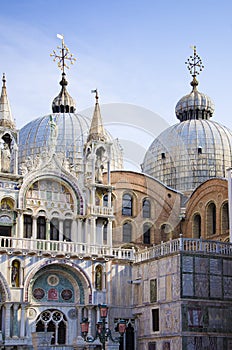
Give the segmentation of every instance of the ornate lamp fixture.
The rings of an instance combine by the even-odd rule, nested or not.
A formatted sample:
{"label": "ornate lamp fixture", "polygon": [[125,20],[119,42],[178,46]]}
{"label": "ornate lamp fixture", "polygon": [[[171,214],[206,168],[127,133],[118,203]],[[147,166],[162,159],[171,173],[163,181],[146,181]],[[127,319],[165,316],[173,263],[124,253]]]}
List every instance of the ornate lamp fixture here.
{"label": "ornate lamp fixture", "polygon": [[118,322],[117,328],[120,335],[119,337],[115,338],[112,337],[111,330],[107,327],[106,326],[107,322],[106,320],[108,312],[108,306],[104,304],[100,305],[101,304],[98,305],[100,312],[100,320],[97,322],[96,327],[96,332],[95,337],[89,336],[88,337],[89,323],[88,318],[83,318],[81,324],[81,332],[82,336],[86,342],[92,343],[93,342],[98,338],[100,341],[102,345],[102,349],[105,350],[105,344],[109,339],[114,342],[121,342],[126,329],[126,321],[122,319],[121,318]]}

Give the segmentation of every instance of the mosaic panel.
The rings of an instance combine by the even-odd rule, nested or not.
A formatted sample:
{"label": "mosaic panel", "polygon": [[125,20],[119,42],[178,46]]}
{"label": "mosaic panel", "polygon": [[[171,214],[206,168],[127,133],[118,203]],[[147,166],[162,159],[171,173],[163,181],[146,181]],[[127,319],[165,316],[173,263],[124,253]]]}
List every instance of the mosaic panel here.
{"label": "mosaic panel", "polygon": [[176,307],[176,308],[172,306],[173,307],[162,309],[160,318],[161,326],[163,334],[170,334],[170,330],[172,330],[172,333],[176,333],[179,332],[180,328],[180,313],[179,308]]}
{"label": "mosaic panel", "polygon": [[196,273],[200,273],[207,274],[208,272],[208,258],[198,257],[196,257],[195,260],[195,271]]}
{"label": "mosaic panel", "polygon": [[230,260],[224,259],[223,262],[223,274],[228,276],[232,276],[232,260]]}
{"label": "mosaic panel", "polygon": [[205,336],[196,337],[192,336],[194,337],[184,337],[183,342],[183,350],[229,350],[229,348],[226,349],[225,344],[226,339],[221,338]]}
{"label": "mosaic panel", "polygon": [[183,256],[182,261],[182,271],[185,272],[193,272],[193,257],[185,256]]}
{"label": "mosaic panel", "polygon": [[215,298],[222,298],[222,280],[221,276],[210,276],[210,297]]}
{"label": "mosaic panel", "polygon": [[165,300],[166,298],[166,279],[165,277],[161,277],[159,281],[159,289],[158,287],[159,293],[159,299],[161,300]]}
{"label": "mosaic panel", "polygon": [[179,298],[180,294],[180,280],[179,275],[173,275],[172,278],[172,297],[175,301],[175,299]]}
{"label": "mosaic panel", "polygon": [[191,274],[183,274],[182,279],[182,292],[183,296],[192,296],[194,295],[193,282],[193,275]]}
{"label": "mosaic panel", "polygon": [[231,299],[232,297],[232,277],[224,277],[223,285],[224,293],[224,298]]}
{"label": "mosaic panel", "polygon": [[196,274],[195,277],[195,296],[202,298],[207,298],[209,294],[209,290],[208,275],[200,275]]}
{"label": "mosaic panel", "polygon": [[222,260],[220,259],[210,259],[210,274],[220,274],[221,276],[222,270]]}

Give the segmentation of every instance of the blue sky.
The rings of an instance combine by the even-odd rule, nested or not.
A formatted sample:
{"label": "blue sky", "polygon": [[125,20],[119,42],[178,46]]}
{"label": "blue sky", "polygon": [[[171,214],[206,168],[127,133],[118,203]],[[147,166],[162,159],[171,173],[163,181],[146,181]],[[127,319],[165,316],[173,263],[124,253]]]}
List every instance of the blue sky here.
{"label": "blue sky", "polygon": [[60,71],[49,56],[60,42],[56,37],[57,32],[64,34],[66,44],[77,59],[77,63],[66,73],[69,83],[68,90],[77,102],[77,110],[81,111],[93,105],[93,97],[89,91],[97,87],[100,93],[101,104],[126,103],[143,107],[160,115],[163,120],[169,124],[177,123],[174,111],[177,101],[191,90],[190,85],[191,78],[185,65],[185,61],[192,52],[190,46],[195,44],[205,67],[199,78],[199,90],[209,95],[215,103],[215,120],[232,128],[231,108],[232,56],[232,2],[224,0],[197,0],[193,2],[178,0],[174,1],[170,0],[119,0],[115,1],[105,0],[65,0],[10,0],[1,2],[0,19],[0,72],[6,72],[8,93],[13,114],[19,128],[31,120],[51,112],[51,101],[59,92]]}

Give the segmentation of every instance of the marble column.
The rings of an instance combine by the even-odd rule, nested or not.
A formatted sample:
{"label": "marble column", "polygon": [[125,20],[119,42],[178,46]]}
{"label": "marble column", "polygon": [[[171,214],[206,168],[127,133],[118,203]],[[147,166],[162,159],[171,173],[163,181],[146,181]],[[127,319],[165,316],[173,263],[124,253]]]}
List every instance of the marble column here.
{"label": "marble column", "polygon": [[11,321],[11,308],[12,304],[10,303],[8,303],[4,305],[5,309],[5,317],[4,321],[5,329],[5,338],[10,338]]}
{"label": "marble column", "polygon": [[13,326],[12,335],[13,337],[17,337],[18,339],[18,314],[19,304],[15,303],[13,305]]}

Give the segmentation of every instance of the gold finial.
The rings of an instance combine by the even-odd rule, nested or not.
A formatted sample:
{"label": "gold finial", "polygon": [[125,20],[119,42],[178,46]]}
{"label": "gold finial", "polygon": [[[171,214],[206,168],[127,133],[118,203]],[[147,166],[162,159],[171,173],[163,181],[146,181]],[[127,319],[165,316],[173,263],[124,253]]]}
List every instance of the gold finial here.
{"label": "gold finial", "polygon": [[196,50],[196,46],[191,46],[191,47],[193,50],[193,56],[191,55],[187,60],[185,63],[187,66],[188,70],[189,70],[192,77],[193,77],[193,81],[191,83],[192,86],[195,87],[198,85],[198,80],[197,82],[196,76],[200,74],[204,67],[202,63],[202,61],[200,57],[197,53]]}
{"label": "gold finial", "polygon": [[63,75],[65,72],[64,73],[65,68],[69,69],[69,65],[65,62],[68,61],[73,65],[76,60],[77,59],[72,56],[74,55],[70,53],[68,48],[67,47],[64,42],[64,36],[60,34],[57,34],[57,38],[61,39],[62,41],[62,46],[57,46],[57,48],[59,51],[58,55],[54,49],[53,52],[53,53],[49,55],[55,59],[53,59],[54,63],[57,59],[58,61],[58,66],[62,71]]}
{"label": "gold finial", "polygon": [[91,93],[95,93],[96,104],[97,103],[98,103],[99,96],[98,95],[98,91],[96,88],[95,90],[91,90]]}

